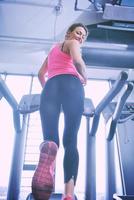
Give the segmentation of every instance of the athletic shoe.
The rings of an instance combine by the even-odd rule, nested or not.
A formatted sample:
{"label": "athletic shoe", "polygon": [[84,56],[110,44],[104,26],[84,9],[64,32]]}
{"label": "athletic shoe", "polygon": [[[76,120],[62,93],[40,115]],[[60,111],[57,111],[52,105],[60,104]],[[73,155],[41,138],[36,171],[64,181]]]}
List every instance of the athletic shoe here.
{"label": "athletic shoe", "polygon": [[34,174],[32,181],[32,193],[35,199],[38,200],[47,200],[49,199],[54,188],[54,183],[55,165],[55,161],[58,148],[57,144],[56,143],[47,141],[48,142],[43,142],[40,146],[40,155],[39,162]]}
{"label": "athletic shoe", "polygon": [[69,196],[64,196],[63,195],[62,200],[74,200],[74,198],[73,197],[68,195]]}

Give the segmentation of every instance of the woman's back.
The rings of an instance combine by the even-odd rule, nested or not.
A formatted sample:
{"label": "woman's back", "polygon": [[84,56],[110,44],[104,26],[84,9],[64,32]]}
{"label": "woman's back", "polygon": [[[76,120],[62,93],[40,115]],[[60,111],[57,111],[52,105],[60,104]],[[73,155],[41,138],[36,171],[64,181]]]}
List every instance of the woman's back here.
{"label": "woman's back", "polygon": [[79,77],[79,75],[76,69],[74,63],[73,65],[73,61],[70,55],[64,52],[63,53],[62,47],[64,47],[60,44],[56,44],[51,50],[48,56],[47,64],[48,70],[48,78],[51,78],[57,75],[64,74],[71,74],[76,76]]}

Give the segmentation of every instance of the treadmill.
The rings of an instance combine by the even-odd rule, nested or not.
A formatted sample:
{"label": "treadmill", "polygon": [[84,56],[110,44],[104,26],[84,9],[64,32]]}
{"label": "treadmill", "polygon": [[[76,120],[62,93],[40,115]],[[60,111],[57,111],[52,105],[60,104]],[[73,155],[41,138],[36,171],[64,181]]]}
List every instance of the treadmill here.
{"label": "treadmill", "polygon": [[[111,102],[103,111],[103,115],[105,119],[107,125],[106,142],[106,153],[107,151],[106,158],[106,199],[109,200],[134,200],[134,159],[132,155],[134,154],[134,146],[133,133],[134,123],[133,124],[134,118],[134,102],[132,102],[126,101],[133,90],[133,83],[129,82],[128,82],[126,88],[124,92],[118,100],[117,102]],[[121,179],[117,181],[116,177],[117,167],[115,166],[118,166],[118,173],[120,178]],[[127,135],[129,131],[129,136],[127,136]]]}
{"label": "treadmill", "polygon": [[[0,80],[0,91],[2,95],[7,101],[13,109],[13,116],[15,132],[16,132],[15,137],[14,149],[13,154],[11,170],[8,189],[7,200],[19,200],[20,187],[21,177],[21,173],[23,169],[23,164],[26,139],[26,125],[28,114],[35,112],[39,109],[40,99],[40,95],[36,94],[24,95],[21,100],[19,105],[5,83],[1,78]],[[98,127],[101,112],[112,100],[120,91],[124,85],[128,77],[127,73],[123,71],[119,75],[113,86],[106,95],[103,100],[102,100],[95,109],[91,99],[85,99],[85,109],[83,114],[86,118],[87,124],[87,152],[86,177],[85,200],[96,200],[96,170],[95,153],[95,149],[96,141],[95,137]],[[56,199],[61,199],[61,194],[53,193],[51,200]],[[28,194],[27,200],[34,200],[32,194]],[[90,130],[90,118],[93,117],[93,122]],[[23,117],[22,124],[20,118],[22,114]]]}

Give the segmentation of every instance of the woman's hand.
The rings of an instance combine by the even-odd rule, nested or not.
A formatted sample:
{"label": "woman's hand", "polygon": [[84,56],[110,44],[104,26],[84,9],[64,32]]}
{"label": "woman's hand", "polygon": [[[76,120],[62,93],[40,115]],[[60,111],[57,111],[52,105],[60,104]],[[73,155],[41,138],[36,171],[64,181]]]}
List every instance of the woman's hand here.
{"label": "woman's hand", "polygon": [[38,77],[41,84],[42,88],[44,87],[46,82],[45,79],[45,75],[47,72],[47,58],[46,58],[40,69],[38,73]]}

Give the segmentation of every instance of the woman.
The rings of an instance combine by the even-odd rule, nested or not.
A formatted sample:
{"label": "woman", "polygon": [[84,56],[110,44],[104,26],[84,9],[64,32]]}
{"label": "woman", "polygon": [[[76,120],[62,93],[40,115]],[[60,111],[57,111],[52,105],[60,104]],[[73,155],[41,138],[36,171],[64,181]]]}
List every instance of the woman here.
{"label": "woman", "polygon": [[[59,147],[59,141],[58,126],[59,118],[61,107],[64,114],[64,118],[65,124],[63,136],[63,144],[65,152],[63,165],[64,169],[64,176],[65,190],[62,199],[65,200],[73,200],[74,196],[74,187],[76,183],[78,169],[79,157],[77,147],[77,135],[80,125],[84,104],[84,89],[83,85],[85,85],[87,80],[85,70],[85,64],[82,58],[80,51],[80,46],[85,40],[87,38],[88,32],[87,28],[81,23],[75,23],[69,27],[66,33],[64,42],[56,44],[51,50],[38,73],[39,80],[43,88],[41,96],[40,109],[41,122],[42,126],[44,141],[40,147],[40,156],[39,163],[33,177],[32,182],[32,192],[35,199],[44,200],[48,200],[53,190],[54,184],[54,180],[55,162],[57,151]],[[45,82],[45,78],[46,72],[48,75],[48,80]]]}

